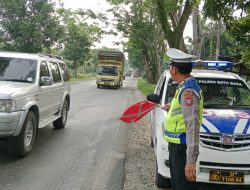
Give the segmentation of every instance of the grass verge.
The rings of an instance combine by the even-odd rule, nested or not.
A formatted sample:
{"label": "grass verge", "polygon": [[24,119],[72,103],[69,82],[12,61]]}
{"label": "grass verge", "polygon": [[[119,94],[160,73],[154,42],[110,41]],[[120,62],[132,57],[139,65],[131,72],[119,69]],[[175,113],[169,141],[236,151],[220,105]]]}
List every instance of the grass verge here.
{"label": "grass verge", "polygon": [[89,74],[78,74],[77,78],[76,79],[73,75],[70,79],[72,83],[73,82],[84,80],[91,80],[96,79],[96,74],[95,73],[91,73]]}
{"label": "grass verge", "polygon": [[138,88],[142,93],[145,97],[149,94],[154,92],[155,87],[156,85],[151,83],[146,80],[142,78],[139,78],[137,84]]}

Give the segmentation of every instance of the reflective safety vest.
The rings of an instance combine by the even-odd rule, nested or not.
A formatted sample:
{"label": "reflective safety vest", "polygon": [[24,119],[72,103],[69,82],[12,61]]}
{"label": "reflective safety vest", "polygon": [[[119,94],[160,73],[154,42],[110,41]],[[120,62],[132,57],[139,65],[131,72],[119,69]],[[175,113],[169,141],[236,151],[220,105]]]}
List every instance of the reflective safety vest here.
{"label": "reflective safety vest", "polygon": [[184,85],[177,90],[175,96],[171,102],[171,106],[166,118],[165,123],[164,138],[169,142],[175,143],[178,144],[186,144],[186,129],[184,117],[181,108],[180,100],[182,92],[187,88],[195,90],[199,95],[199,115],[200,127],[202,123],[203,102],[203,99],[202,92],[196,80],[194,79],[190,79],[186,81],[185,81]]}

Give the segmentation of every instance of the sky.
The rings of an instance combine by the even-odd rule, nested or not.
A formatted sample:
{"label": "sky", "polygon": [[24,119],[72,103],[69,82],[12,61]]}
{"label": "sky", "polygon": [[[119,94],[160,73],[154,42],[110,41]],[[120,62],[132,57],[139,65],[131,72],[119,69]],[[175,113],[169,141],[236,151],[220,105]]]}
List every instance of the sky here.
{"label": "sky", "polygon": [[[63,0],[64,6],[66,8],[77,9],[81,8],[82,9],[90,9],[94,11],[96,13],[105,13],[107,9],[111,8],[111,5],[105,0],[87,0],[89,1],[83,0]],[[124,40],[121,35],[116,36],[112,35],[104,35],[100,43],[95,43],[95,47],[98,48],[100,48],[104,46],[110,48],[117,48],[121,50],[122,52],[122,45],[114,45],[113,42],[117,42]]]}
{"label": "sky", "polygon": [[[94,11],[95,12],[100,12],[104,13],[107,9],[111,8],[111,5],[105,0],[63,0],[64,4],[65,9],[66,8],[79,9],[77,8],[86,9],[90,9]],[[109,35],[105,35],[101,41],[101,43],[95,43],[96,48],[100,48],[104,46],[106,47],[113,48],[118,48],[122,50],[122,46],[116,46],[112,43],[116,41],[126,40],[121,37],[121,35],[117,36]],[[184,36],[192,36],[192,26],[190,21],[189,21],[186,26],[186,28],[184,32]]]}

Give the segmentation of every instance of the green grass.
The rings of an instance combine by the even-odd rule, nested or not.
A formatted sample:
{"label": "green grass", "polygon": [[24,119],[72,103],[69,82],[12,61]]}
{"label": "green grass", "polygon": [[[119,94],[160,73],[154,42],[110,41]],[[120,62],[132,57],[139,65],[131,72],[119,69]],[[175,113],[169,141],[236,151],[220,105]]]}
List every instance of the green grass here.
{"label": "green grass", "polygon": [[96,74],[95,73],[91,73],[89,74],[78,74],[77,78],[76,79],[73,75],[70,79],[72,83],[73,82],[84,80],[91,80],[96,79]]}
{"label": "green grass", "polygon": [[138,88],[142,93],[145,97],[149,94],[154,92],[155,87],[156,85],[151,83],[146,80],[142,78],[140,78],[137,83]]}

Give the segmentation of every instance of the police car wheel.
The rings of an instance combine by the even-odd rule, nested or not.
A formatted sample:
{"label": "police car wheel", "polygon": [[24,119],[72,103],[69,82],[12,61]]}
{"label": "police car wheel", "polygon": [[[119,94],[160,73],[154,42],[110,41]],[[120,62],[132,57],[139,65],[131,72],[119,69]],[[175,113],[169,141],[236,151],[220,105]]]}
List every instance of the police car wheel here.
{"label": "police car wheel", "polygon": [[167,188],[171,188],[171,180],[168,178],[163,177],[162,175],[158,173],[158,167],[156,162],[156,171],[155,184],[157,187],[158,188],[165,188],[163,189]]}

